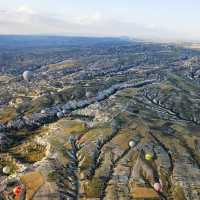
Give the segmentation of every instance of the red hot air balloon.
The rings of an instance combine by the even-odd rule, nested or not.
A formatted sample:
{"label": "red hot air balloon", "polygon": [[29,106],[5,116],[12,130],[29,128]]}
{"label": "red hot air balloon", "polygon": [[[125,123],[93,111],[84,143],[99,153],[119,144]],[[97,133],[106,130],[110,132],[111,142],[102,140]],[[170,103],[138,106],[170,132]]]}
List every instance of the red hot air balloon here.
{"label": "red hot air balloon", "polygon": [[22,192],[22,187],[20,186],[16,186],[13,190],[13,194],[16,196],[20,196],[20,195]]}

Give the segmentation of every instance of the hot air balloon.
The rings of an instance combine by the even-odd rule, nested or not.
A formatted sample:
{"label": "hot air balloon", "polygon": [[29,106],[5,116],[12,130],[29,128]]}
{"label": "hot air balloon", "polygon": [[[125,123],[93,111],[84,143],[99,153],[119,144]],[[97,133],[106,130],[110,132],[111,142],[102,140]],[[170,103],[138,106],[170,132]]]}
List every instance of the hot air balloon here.
{"label": "hot air balloon", "polygon": [[46,112],[43,108],[43,110],[41,110],[41,114],[46,114]]}
{"label": "hot air balloon", "polygon": [[16,196],[20,196],[20,195],[22,192],[22,187],[20,186],[16,186],[13,190],[13,194]]}
{"label": "hot air balloon", "polygon": [[58,118],[62,118],[63,117],[63,113],[61,112],[57,112],[57,116]]}
{"label": "hot air balloon", "polygon": [[92,92],[88,91],[87,90],[86,95],[87,98],[91,98],[93,96]]}
{"label": "hot air balloon", "polygon": [[32,72],[30,71],[25,71],[24,70],[23,75],[24,80],[29,81],[30,81],[30,80],[32,77]]}
{"label": "hot air balloon", "polygon": [[132,139],[130,142],[129,140],[129,147],[133,148],[136,144],[135,143]]}
{"label": "hot air balloon", "polygon": [[11,171],[9,166],[5,166],[3,169],[3,173],[8,175],[10,172]]}
{"label": "hot air balloon", "polygon": [[161,192],[162,190],[162,185],[159,183],[158,182],[154,183],[154,187],[153,185],[155,191],[157,192]]}
{"label": "hot air balloon", "polygon": [[65,109],[63,109],[62,112],[63,114],[67,114],[69,112]]}
{"label": "hot air balloon", "polygon": [[148,153],[145,155],[145,159],[149,161],[153,159],[153,158],[152,154]]}

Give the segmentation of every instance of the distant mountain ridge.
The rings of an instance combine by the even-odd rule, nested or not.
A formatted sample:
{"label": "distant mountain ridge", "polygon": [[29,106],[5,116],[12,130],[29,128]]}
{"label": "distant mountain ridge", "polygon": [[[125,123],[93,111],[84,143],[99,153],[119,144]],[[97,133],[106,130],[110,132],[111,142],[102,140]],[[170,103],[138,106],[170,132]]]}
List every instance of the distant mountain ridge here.
{"label": "distant mountain ridge", "polygon": [[0,35],[0,47],[11,47],[16,46],[14,47],[35,46],[44,46],[59,45],[57,46],[64,45],[92,45],[102,43],[108,43],[112,42],[116,43],[129,41],[128,40],[128,38],[123,37],[119,38],[109,37],[88,37],[68,36],[55,36],[41,35],[43,36],[37,35]]}

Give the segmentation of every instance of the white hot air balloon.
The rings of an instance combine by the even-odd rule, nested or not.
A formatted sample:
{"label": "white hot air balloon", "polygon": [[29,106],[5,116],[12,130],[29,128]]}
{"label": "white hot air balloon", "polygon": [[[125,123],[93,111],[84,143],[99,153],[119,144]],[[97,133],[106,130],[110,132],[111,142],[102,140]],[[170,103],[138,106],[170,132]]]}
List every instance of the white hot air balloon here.
{"label": "white hot air balloon", "polygon": [[41,110],[41,114],[46,114],[46,112],[43,108],[43,110]]}
{"label": "white hot air balloon", "polygon": [[30,71],[25,71],[24,70],[23,75],[24,80],[29,81],[31,80],[32,76],[32,72]]}
{"label": "white hot air balloon", "polygon": [[86,97],[89,98],[91,98],[93,95],[93,93],[89,91],[86,92]]}
{"label": "white hot air balloon", "polygon": [[10,172],[11,171],[9,166],[5,166],[3,169],[3,173],[8,175]]}
{"label": "white hot air balloon", "polygon": [[129,147],[133,148],[136,144],[135,141],[131,140],[130,142],[129,140]]}
{"label": "white hot air balloon", "polygon": [[57,112],[57,116],[59,119],[63,117],[64,116],[62,112]]}
{"label": "white hot air balloon", "polygon": [[62,112],[64,115],[67,114],[67,110],[65,109],[63,109]]}

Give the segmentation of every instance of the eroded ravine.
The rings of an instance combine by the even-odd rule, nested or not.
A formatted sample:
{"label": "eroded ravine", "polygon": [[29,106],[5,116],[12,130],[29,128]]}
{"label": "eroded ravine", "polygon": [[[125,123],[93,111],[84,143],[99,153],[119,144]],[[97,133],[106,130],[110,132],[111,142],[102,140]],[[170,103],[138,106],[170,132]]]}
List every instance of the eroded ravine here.
{"label": "eroded ravine", "polygon": [[[158,59],[159,51],[151,51],[146,57],[136,53],[135,61],[131,59],[123,65],[116,65],[115,54],[107,58],[106,52],[100,62],[95,63],[95,59],[101,59],[100,55],[91,58],[81,57],[80,61],[87,60],[88,66],[74,64],[72,60],[68,61],[69,68],[65,68],[61,63],[54,63],[55,69],[48,65],[34,71],[42,73],[28,83],[16,78],[11,79],[9,93],[17,91],[17,87],[23,86],[24,94],[13,94],[13,100],[6,105],[1,118],[0,131],[1,150],[0,157],[1,180],[0,194],[12,199],[12,190],[15,185],[26,186],[26,192],[23,198],[37,200],[59,199],[68,200],[118,200],[147,199],[188,200],[198,200],[200,193],[200,184],[199,180],[200,174],[200,133],[199,97],[200,91],[197,74],[199,67],[195,62],[195,81],[191,81],[188,77],[189,69],[184,63],[179,64],[181,56],[177,58],[171,58],[171,54]],[[109,67],[99,65],[111,59],[114,64]],[[3,173],[3,169],[10,170],[8,174]],[[37,83],[41,91],[36,90]],[[129,52],[130,46],[124,47]],[[1,84],[4,89],[6,84]],[[189,58],[187,62],[193,62]],[[151,57],[155,59],[150,62]]]}

